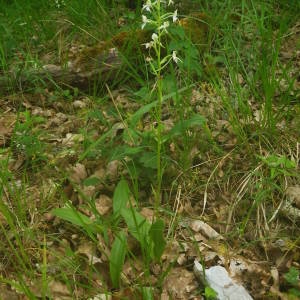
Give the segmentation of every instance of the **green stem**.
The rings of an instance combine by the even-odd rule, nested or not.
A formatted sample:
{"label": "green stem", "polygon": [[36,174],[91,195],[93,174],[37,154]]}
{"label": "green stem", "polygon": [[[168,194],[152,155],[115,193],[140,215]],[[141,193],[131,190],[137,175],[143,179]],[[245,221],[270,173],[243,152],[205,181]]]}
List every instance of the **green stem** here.
{"label": "green stem", "polygon": [[158,25],[158,36],[157,59],[157,67],[158,67],[156,76],[157,80],[157,94],[158,98],[157,117],[157,174],[157,180],[155,200],[155,208],[156,216],[158,213],[158,209],[161,202],[161,194],[162,172],[161,161],[162,139],[162,104],[163,94],[162,90],[161,65],[161,35],[162,33],[160,27],[162,25],[161,14],[160,0],[158,0],[157,5],[157,9],[158,17],[157,15]]}

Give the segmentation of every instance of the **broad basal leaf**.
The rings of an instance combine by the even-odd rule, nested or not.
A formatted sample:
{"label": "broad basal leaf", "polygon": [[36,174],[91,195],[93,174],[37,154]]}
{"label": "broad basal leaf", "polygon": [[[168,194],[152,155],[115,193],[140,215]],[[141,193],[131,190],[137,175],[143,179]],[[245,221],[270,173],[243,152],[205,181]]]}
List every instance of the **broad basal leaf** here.
{"label": "broad basal leaf", "polygon": [[162,255],[166,245],[166,242],[164,238],[164,228],[165,226],[163,220],[159,219],[154,223],[153,223],[149,231],[149,235],[152,240],[154,245],[153,249],[154,255],[154,256],[158,261],[161,257],[161,255]]}
{"label": "broad basal leaf", "polygon": [[129,209],[126,208],[122,209],[121,214],[125,221],[127,225],[129,231],[131,235],[137,239],[141,244],[143,246],[146,239],[147,239],[149,231],[151,226],[149,222],[140,214],[134,209]]}
{"label": "broad basal leaf", "polygon": [[84,228],[88,227],[90,231],[91,230],[95,231],[95,227],[93,230],[93,225],[92,227],[93,221],[89,218],[75,209],[71,207],[65,207],[63,208],[59,208],[52,210],[52,214],[66,221],[68,221],[73,224],[81,227]]}
{"label": "broad basal leaf", "polygon": [[129,200],[130,194],[130,190],[129,188],[126,180],[122,179],[118,184],[114,192],[113,199],[113,213],[116,215],[120,214],[122,208],[125,208]]}
{"label": "broad basal leaf", "polygon": [[110,256],[109,262],[110,272],[110,276],[112,281],[113,287],[117,288],[118,286],[119,288],[120,277],[124,263],[125,258],[127,251],[126,235],[122,232],[120,232],[116,237],[113,243]]}

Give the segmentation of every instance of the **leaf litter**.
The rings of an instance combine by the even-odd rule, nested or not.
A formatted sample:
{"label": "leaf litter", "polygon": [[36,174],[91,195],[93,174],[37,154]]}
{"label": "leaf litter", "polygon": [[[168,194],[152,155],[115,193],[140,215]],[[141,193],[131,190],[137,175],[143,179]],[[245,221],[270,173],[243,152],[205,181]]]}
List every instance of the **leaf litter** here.
{"label": "leaf litter", "polygon": [[[268,273],[267,261],[261,263],[257,257],[257,263],[244,261],[242,257],[232,250],[226,250],[229,246],[226,242],[226,238],[222,236],[204,220],[191,220],[189,226],[193,233],[189,232],[187,225],[177,227],[174,241],[176,246],[167,247],[163,258],[164,266],[174,262],[176,266],[167,275],[162,288],[162,298],[172,297],[172,299],[190,299],[194,294],[193,299],[197,299],[198,287],[198,283],[190,267],[194,259],[203,258],[206,267],[218,265],[227,267],[232,276],[241,279],[252,293],[262,288],[280,292],[275,284],[271,285],[272,280],[271,273]],[[113,189],[107,187],[117,181],[122,172],[122,167],[118,161],[113,161],[106,164],[97,160],[85,166],[85,161],[75,163],[73,157],[80,153],[66,153],[60,158],[65,162],[61,165],[67,166],[67,178],[72,186],[73,192],[82,191],[84,196],[81,201],[73,200],[72,203],[84,204],[84,198],[95,198],[96,209],[100,215],[107,216],[112,209],[112,200],[110,196]],[[87,265],[103,264],[102,258],[97,256],[95,245],[87,240],[73,240],[72,246],[75,251],[74,255],[81,256]],[[65,285],[59,281],[55,280],[49,283],[49,289],[54,299],[71,299],[75,295],[72,296]],[[45,130],[51,129],[51,136],[55,135],[53,125],[64,126],[64,122],[69,118],[68,114],[59,112],[55,114],[55,109],[51,108],[51,114],[45,113],[44,117],[48,118],[50,122]],[[63,170],[57,165],[58,172],[51,177],[51,171],[46,169],[39,176],[50,181],[46,183],[43,194],[49,194],[53,184],[55,193]],[[82,144],[84,138],[72,139],[72,144],[67,144],[64,137],[56,140],[49,138],[49,145],[53,144],[52,152],[63,151],[65,146],[71,147],[77,144]],[[64,236],[69,240],[70,228],[59,220],[47,219],[47,228],[54,232],[60,227],[60,239]],[[197,214],[201,207],[195,208],[193,199],[195,195],[190,194],[191,198],[184,202],[181,212]],[[208,212],[218,219],[223,217],[217,212],[219,204],[213,205],[214,197],[209,202]],[[154,213],[152,209],[145,207],[140,211],[151,223]],[[297,204],[297,187],[286,190]],[[53,244],[49,246],[49,252],[55,252],[62,246]],[[220,133],[227,121],[221,122],[217,120],[216,125]],[[38,175],[29,184],[40,186]],[[57,261],[49,259],[48,263],[51,270]],[[204,179],[209,171],[209,168],[202,170]],[[30,110],[37,112],[37,107],[31,105]],[[72,137],[67,134],[77,135],[76,130],[72,133],[67,133],[65,137]],[[51,200],[53,207],[57,206],[56,199]],[[38,220],[39,226],[43,227],[43,219]],[[57,128],[58,136],[61,136],[62,129]],[[135,272],[141,272],[140,267],[135,266]],[[69,199],[73,199],[68,192],[65,196]],[[34,195],[36,201],[40,196]],[[194,159],[198,155],[195,150]],[[254,295],[262,293],[262,289]],[[227,169],[225,164],[221,169]],[[223,144],[225,140],[218,140]],[[223,228],[219,224],[216,228]],[[92,185],[87,184],[89,179]],[[125,274],[131,272],[124,270]],[[134,281],[134,276],[129,279]],[[43,140],[47,140],[47,134]],[[194,172],[198,172],[196,167]],[[26,186],[27,190],[31,186]],[[172,249],[173,253],[167,249]],[[258,254],[253,253],[254,257]],[[211,111],[207,115],[211,115]],[[197,194],[197,190],[193,193]],[[176,240],[185,242],[177,242]]]}

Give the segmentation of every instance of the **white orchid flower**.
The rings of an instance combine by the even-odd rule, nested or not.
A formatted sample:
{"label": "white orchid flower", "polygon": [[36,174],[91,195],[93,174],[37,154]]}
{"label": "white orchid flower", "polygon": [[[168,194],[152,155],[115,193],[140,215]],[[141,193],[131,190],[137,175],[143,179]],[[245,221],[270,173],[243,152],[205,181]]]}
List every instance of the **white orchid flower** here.
{"label": "white orchid flower", "polygon": [[172,16],[172,18],[174,23],[178,20],[177,13],[177,9],[176,9]]}
{"label": "white orchid flower", "polygon": [[154,42],[157,42],[158,40],[158,35],[155,33],[153,33],[151,37]]}
{"label": "white orchid flower", "polygon": [[151,12],[152,6],[153,4],[151,0],[147,0],[145,4],[143,5],[142,10],[142,11],[145,10],[149,12]]}
{"label": "white orchid flower", "polygon": [[154,42],[153,41],[149,41],[151,42],[148,42],[142,45],[145,45],[145,48],[148,49],[152,48],[154,46]]}
{"label": "white orchid flower", "polygon": [[169,21],[165,21],[159,28],[160,30],[167,31],[167,29],[169,26]]}
{"label": "white orchid flower", "polygon": [[177,57],[177,53],[178,52],[174,51],[172,53],[172,58],[175,63],[178,64],[179,60],[181,62],[183,61],[181,59]]}
{"label": "white orchid flower", "polygon": [[145,25],[151,21],[146,17],[148,16],[142,15],[142,21],[143,23],[141,27],[143,29],[145,28],[143,27],[147,26]]}

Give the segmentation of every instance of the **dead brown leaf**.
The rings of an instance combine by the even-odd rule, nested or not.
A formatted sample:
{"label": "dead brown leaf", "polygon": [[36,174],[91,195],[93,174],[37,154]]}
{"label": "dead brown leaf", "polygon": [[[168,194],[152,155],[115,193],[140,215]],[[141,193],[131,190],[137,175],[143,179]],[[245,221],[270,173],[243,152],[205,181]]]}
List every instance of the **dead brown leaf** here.
{"label": "dead brown leaf", "polygon": [[8,141],[8,140],[12,134],[14,126],[15,123],[17,118],[15,114],[9,113],[5,113],[1,116],[0,117],[0,147],[5,146],[7,145]]}
{"label": "dead brown leaf", "polygon": [[198,285],[198,284],[193,273],[188,271],[184,268],[180,267],[175,267],[177,268],[173,268],[167,276],[164,283],[163,288],[163,293],[168,294],[171,300],[172,299],[188,299],[190,298],[192,293],[197,289]]}
{"label": "dead brown leaf", "polygon": [[87,173],[86,169],[84,165],[80,163],[75,164],[77,165],[71,167],[69,173],[70,171],[70,177],[71,181],[75,183],[80,184],[83,179],[87,178]]}
{"label": "dead brown leaf", "polygon": [[88,260],[89,264],[93,264],[93,265],[97,263],[102,263],[102,261],[96,254],[96,248],[95,244],[91,242],[83,241],[79,246],[76,252],[78,254],[80,254],[86,256]]}
{"label": "dead brown leaf", "polygon": [[286,193],[286,194],[290,201],[291,202],[299,209],[300,209],[300,186],[296,185],[297,186],[291,186],[287,188]]}
{"label": "dead brown leaf", "polygon": [[52,299],[59,300],[69,300],[73,299],[73,298],[67,286],[59,281],[55,280],[54,280],[50,282],[48,286],[50,292],[52,296]]}
{"label": "dead brown leaf", "polygon": [[15,291],[10,290],[5,284],[0,284],[0,299],[3,300],[16,300],[24,299],[26,298],[19,294]]}
{"label": "dead brown leaf", "polygon": [[152,223],[154,219],[155,213],[153,209],[145,207],[143,207],[140,212],[140,214],[146,218],[150,223]]}
{"label": "dead brown leaf", "polygon": [[112,199],[106,195],[102,194],[95,200],[95,205],[97,210],[100,215],[106,215],[112,211]]}

